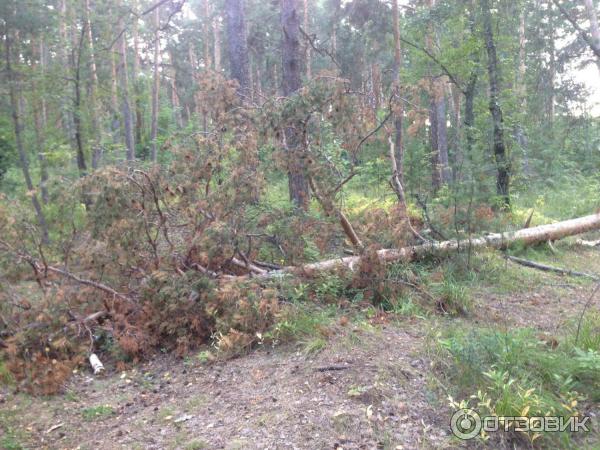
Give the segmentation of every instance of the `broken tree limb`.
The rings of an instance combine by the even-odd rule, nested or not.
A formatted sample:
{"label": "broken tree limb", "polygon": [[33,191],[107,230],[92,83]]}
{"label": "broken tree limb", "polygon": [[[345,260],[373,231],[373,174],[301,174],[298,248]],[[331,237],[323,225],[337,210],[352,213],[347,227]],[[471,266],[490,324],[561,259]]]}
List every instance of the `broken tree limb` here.
{"label": "broken tree limb", "polygon": [[543,271],[556,273],[569,276],[589,278],[596,281],[600,281],[600,277],[595,275],[556,267],[543,264],[532,261],[525,259],[507,255],[506,258],[511,261],[523,266]]}
{"label": "broken tree limb", "polygon": [[[377,254],[383,262],[394,262],[399,261],[410,262],[428,256],[444,256],[468,247],[473,249],[484,248],[505,249],[514,244],[519,243],[524,246],[529,246],[551,240],[556,240],[594,230],[600,229],[600,213],[560,222],[523,229],[514,232],[494,233],[477,238],[461,240],[453,240],[438,242],[429,242],[419,245],[397,249],[386,249],[378,250]],[[290,273],[305,273],[309,275],[314,272],[331,270],[339,267],[351,269],[360,261],[360,256],[348,256],[304,265],[299,267],[286,267],[278,271],[269,272],[266,276],[270,277]]]}

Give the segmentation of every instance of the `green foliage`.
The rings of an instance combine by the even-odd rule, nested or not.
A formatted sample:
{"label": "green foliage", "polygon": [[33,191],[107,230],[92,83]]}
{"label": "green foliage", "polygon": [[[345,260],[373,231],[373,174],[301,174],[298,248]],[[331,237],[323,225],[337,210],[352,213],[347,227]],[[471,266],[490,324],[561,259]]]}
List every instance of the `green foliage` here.
{"label": "green foliage", "polygon": [[[438,339],[438,360],[442,366],[442,376],[452,384],[451,407],[468,405],[479,409],[481,414],[489,414],[499,416],[535,416],[558,415],[568,417],[579,414],[578,404],[585,399],[596,401],[600,386],[600,354],[594,350],[584,350],[573,346],[572,335],[560,340],[552,337],[540,341],[540,335],[529,329],[521,329],[505,332],[483,328],[466,331],[455,327]],[[526,437],[532,441],[540,438],[553,442],[557,439],[569,439],[565,436],[559,437],[550,433],[542,435],[531,433]],[[456,397],[466,399],[462,401],[454,401]]]}
{"label": "green foliage", "polygon": [[98,405],[100,406],[90,407],[84,408],[81,413],[84,420],[87,421],[92,421],[103,420],[115,414],[114,408],[108,405]]}

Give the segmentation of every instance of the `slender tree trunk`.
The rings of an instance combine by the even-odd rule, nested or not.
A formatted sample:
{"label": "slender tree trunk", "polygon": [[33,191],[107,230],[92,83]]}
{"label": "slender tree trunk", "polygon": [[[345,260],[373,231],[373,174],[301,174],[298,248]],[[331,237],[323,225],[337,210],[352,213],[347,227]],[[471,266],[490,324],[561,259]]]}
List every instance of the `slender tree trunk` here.
{"label": "slender tree trunk", "polygon": [[432,174],[432,188],[433,192],[437,192],[440,188],[442,184],[442,179],[440,167],[440,161],[438,149],[438,115],[435,100],[433,95],[430,95],[429,114],[429,120],[430,124],[429,135],[431,147],[431,155],[430,155]]}
{"label": "slender tree trunk", "polygon": [[[142,143],[143,119],[141,97],[139,78],[140,68],[139,43],[139,24],[137,18],[134,18],[132,29],[132,34],[134,46],[133,59],[133,68],[132,77],[135,111],[136,124],[135,127],[135,142]],[[137,8],[137,0],[134,3],[134,8]]]}
{"label": "slender tree trunk", "polygon": [[[34,83],[33,88],[34,94],[37,98],[37,102],[32,102],[36,139],[38,161],[40,168],[40,190],[42,202],[47,205],[49,197],[47,188],[48,178],[48,164],[45,154],[47,119],[47,115],[45,95],[45,90]],[[42,79],[45,79],[46,67],[46,51],[43,39],[42,37],[36,50],[36,42],[32,39],[33,54],[39,52],[39,57]]]}
{"label": "slender tree trunk", "polygon": [[[124,31],[119,40],[120,50],[120,78],[121,86],[122,108],[122,112],[125,136],[126,154],[126,159],[129,163],[135,160],[135,143],[129,90],[128,66],[127,61],[127,45],[126,34]],[[123,29],[123,20],[119,19],[119,29]]]}
{"label": "slender tree trunk", "polygon": [[213,64],[211,54],[211,30],[212,26],[211,11],[211,7],[209,0],[202,0],[202,14],[204,15],[203,24],[203,51],[204,69],[210,69]]}
{"label": "slender tree trunk", "polygon": [[246,37],[246,29],[243,0],[225,0],[226,23],[228,46],[228,53],[231,77],[239,82],[238,94],[245,100],[250,99],[251,93],[251,84],[249,66],[249,58]]}
{"label": "slender tree trunk", "polygon": [[[312,80],[312,50],[311,46],[308,42],[306,46],[305,57],[306,61],[305,65],[306,69],[306,76],[307,80]],[[310,34],[309,25],[310,20],[309,11],[309,0],[304,0],[303,7],[304,5],[303,18],[303,28],[306,34]]]}
{"label": "slender tree trunk", "polygon": [[[479,52],[474,52],[471,57],[472,68],[470,72],[469,77],[464,94],[465,96],[465,112],[464,117],[465,139],[465,151],[467,160],[472,161],[472,154],[474,146],[474,125],[475,121],[474,110],[474,101],[476,92],[479,70]],[[476,7],[475,0],[471,0],[470,6],[471,6],[468,17],[469,19],[469,28],[471,36],[475,36],[476,30],[476,17],[475,13]]]}
{"label": "slender tree trunk", "polygon": [[498,62],[492,28],[492,19],[489,4],[489,0],[481,0],[483,16],[484,36],[485,44],[488,57],[489,99],[489,109],[492,117],[493,127],[493,145],[495,161],[497,169],[497,193],[505,207],[510,206],[510,194],[509,190],[510,182],[510,161],[507,154],[504,138],[503,114],[499,102],[499,85]]}
{"label": "slender tree trunk", "polygon": [[[519,62],[517,70],[516,88],[517,96],[521,111],[526,114],[527,108],[526,73],[526,20],[525,7],[522,5],[519,20]],[[515,124],[515,132],[514,130],[515,140],[523,153],[523,172],[526,177],[530,176],[531,172],[528,155],[528,140],[522,123],[520,121]]]}
{"label": "slender tree trunk", "polygon": [[[400,35],[398,0],[393,0],[392,5],[394,48],[393,83],[392,87],[395,98],[394,127],[395,131],[394,145],[395,153],[395,163],[393,164],[394,172],[393,177],[397,178],[399,183],[404,187],[404,163],[403,128],[403,118],[404,110],[402,101],[400,97],[400,72],[402,64],[402,53]],[[400,189],[399,200],[405,208],[406,202],[404,195],[404,189]]]}
{"label": "slender tree trunk", "polygon": [[[60,0],[58,5],[59,11],[58,17],[59,21],[59,38],[60,42],[58,52],[58,59],[61,66],[60,70],[65,70],[72,69],[69,64],[69,58],[68,54],[69,44],[69,40],[67,30],[67,0]],[[66,135],[68,141],[72,148],[76,148],[74,144],[75,142],[73,119],[68,100],[68,96],[65,91],[61,97],[61,119],[62,127]]]}
{"label": "slender tree trunk", "polygon": [[373,112],[374,122],[376,122],[378,112],[381,106],[382,91],[381,84],[381,71],[380,67],[378,63],[373,63],[371,71],[372,73],[372,84],[373,106]]}
{"label": "slender tree trunk", "polygon": [[[301,56],[299,36],[300,18],[297,0],[281,0],[282,49],[282,84],[284,96],[290,97],[301,88]],[[285,130],[285,137],[288,154],[288,172],[290,200],[300,207],[308,211],[310,200],[310,189],[306,173],[306,165],[305,144],[303,140],[303,134],[299,124],[288,125]]]}
{"label": "slender tree trunk", "polygon": [[73,113],[74,133],[76,149],[77,163],[78,169],[80,176],[85,176],[87,171],[87,167],[84,148],[82,132],[82,118],[81,105],[82,101],[81,94],[81,63],[82,47],[84,35],[83,30],[78,42],[76,40],[76,34],[73,35],[73,42],[71,54],[71,66],[74,72],[73,91]]}
{"label": "slender tree trunk", "polygon": [[14,129],[16,145],[19,156],[19,160],[29,194],[30,195],[40,228],[43,243],[49,243],[49,235],[47,223],[30,175],[28,158],[24,146],[22,136],[22,126],[20,118],[19,98],[20,94],[12,67],[11,45],[12,45],[10,33],[8,26],[5,21],[5,58],[6,64],[5,69],[7,74],[11,111]]}
{"label": "slender tree trunk", "polygon": [[474,143],[473,129],[475,120],[474,109],[474,101],[476,90],[478,75],[476,69],[472,69],[465,93],[465,112],[464,116],[465,138],[465,150],[468,160],[472,160],[472,154]]}
{"label": "slender tree trunk", "polygon": [[[120,119],[120,110],[118,98],[118,85],[119,81],[116,58],[118,50],[114,50],[114,46],[110,50],[111,80],[111,98],[110,107],[111,111],[110,124],[110,128],[113,142],[115,145],[120,143],[122,138],[122,122]],[[111,7],[109,16],[118,22],[114,14],[114,10]],[[119,46],[119,43],[114,44]]]}
{"label": "slender tree trunk", "polygon": [[159,18],[159,8],[154,9],[154,26],[155,30],[154,37],[154,61],[153,74],[152,97],[151,128],[151,134],[150,138],[151,142],[151,158],[154,163],[157,163],[157,148],[158,126],[159,102],[159,95],[160,81],[159,77],[160,53]]}
{"label": "slender tree trunk", "polygon": [[98,84],[98,80],[92,27],[91,16],[90,0],[85,0],[86,27],[90,64],[91,79],[89,99],[90,105],[90,113],[93,138],[92,151],[92,169],[98,168],[102,155],[101,133],[99,117],[100,115],[97,98]]}
{"label": "slender tree trunk", "polygon": [[[438,77],[434,77],[430,72],[431,81],[430,84],[430,107],[431,109],[430,116],[435,116],[435,126],[432,125],[432,158],[432,179],[433,189],[436,190],[443,184],[449,184],[452,177],[449,163],[447,131],[446,104],[444,81]],[[435,24],[431,23],[429,27],[429,33],[426,37],[426,46],[428,51],[434,55],[434,42],[437,38],[437,32]],[[436,0],[428,0],[430,9],[434,8],[436,4]]]}
{"label": "slender tree trunk", "polygon": [[170,79],[171,97],[171,103],[173,112],[173,116],[176,124],[179,129],[184,127],[180,101],[177,89],[177,71],[176,64],[175,53],[172,48],[169,51],[169,56],[171,64],[171,75]]}
{"label": "slender tree trunk", "polygon": [[213,31],[213,45],[214,65],[214,69],[217,73],[221,71],[221,41],[220,32],[221,34],[220,28],[219,15],[213,19],[212,23]]}

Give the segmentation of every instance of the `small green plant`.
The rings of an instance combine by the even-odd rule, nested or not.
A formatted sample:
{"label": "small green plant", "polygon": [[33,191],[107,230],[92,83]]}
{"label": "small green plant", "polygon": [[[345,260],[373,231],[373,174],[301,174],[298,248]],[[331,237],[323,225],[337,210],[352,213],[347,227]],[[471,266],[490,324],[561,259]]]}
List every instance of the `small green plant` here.
{"label": "small green plant", "polygon": [[193,440],[185,445],[185,450],[199,450],[208,448],[208,444],[204,441],[197,440]]}
{"label": "small green plant", "polygon": [[303,343],[304,348],[303,351],[305,355],[313,355],[318,353],[326,347],[327,343],[326,339],[320,336],[318,336]]}
{"label": "small green plant", "polygon": [[102,420],[107,418],[115,413],[114,409],[108,405],[99,405],[99,406],[84,408],[82,412],[83,419],[87,421]]}
{"label": "small green plant", "polygon": [[[440,352],[437,356],[444,369],[442,375],[451,387],[450,407],[457,408],[462,404],[475,408],[483,415],[504,416],[559,416],[567,418],[579,414],[578,405],[583,399],[595,399],[600,389],[600,354],[594,350],[583,350],[569,344],[571,337],[560,342],[542,342],[533,329],[519,329],[508,333],[490,329],[478,329],[466,331],[459,329],[450,330],[447,337],[437,339]],[[524,434],[530,443],[539,439],[545,441],[547,445],[557,440],[568,441],[572,438],[566,433],[528,433]],[[454,397],[463,398],[455,402]]]}

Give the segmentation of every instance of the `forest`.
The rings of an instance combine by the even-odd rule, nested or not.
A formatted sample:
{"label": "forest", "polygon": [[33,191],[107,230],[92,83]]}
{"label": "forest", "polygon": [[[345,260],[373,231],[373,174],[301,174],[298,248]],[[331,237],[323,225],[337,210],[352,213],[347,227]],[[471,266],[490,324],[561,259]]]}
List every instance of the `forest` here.
{"label": "forest", "polygon": [[0,0],[0,449],[451,449],[592,449],[600,447],[600,65],[599,1],[595,0]]}

